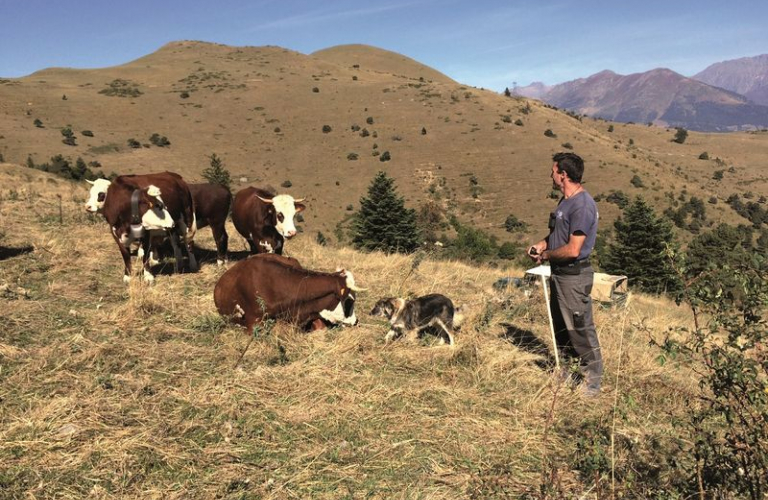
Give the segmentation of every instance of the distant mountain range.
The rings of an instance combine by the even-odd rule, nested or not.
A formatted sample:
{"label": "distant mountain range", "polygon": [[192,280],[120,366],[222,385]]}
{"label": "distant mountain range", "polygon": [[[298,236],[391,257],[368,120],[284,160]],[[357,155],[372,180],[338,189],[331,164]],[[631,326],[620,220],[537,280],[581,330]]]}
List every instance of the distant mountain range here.
{"label": "distant mountain range", "polygon": [[621,122],[652,123],[663,126],[678,127],[700,131],[729,131],[768,128],[768,54],[754,57],[716,63],[690,78],[664,68],[628,75],[620,75],[608,70],[583,78],[551,86],[536,82],[524,87],[514,87],[513,94],[539,99],[549,104],[582,114]]}

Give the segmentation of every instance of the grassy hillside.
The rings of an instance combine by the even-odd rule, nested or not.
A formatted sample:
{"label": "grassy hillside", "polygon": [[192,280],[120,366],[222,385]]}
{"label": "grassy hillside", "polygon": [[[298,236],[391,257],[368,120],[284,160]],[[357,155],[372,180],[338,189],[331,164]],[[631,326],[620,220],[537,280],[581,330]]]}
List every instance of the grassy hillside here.
{"label": "grassy hillside", "polygon": [[[414,257],[363,254],[342,248],[319,247],[304,233],[288,243],[285,251],[308,268],[330,271],[340,265],[354,272],[359,285],[369,289],[358,298],[359,327],[305,334],[282,324],[250,343],[242,329],[225,324],[215,311],[211,290],[224,269],[216,266],[209,229],[202,230],[198,245],[211,254],[199,274],[161,275],[151,288],[135,279],[128,288],[121,282],[122,262],[103,219],[83,212],[84,188],[24,167],[0,166],[0,240],[3,250],[0,266],[0,485],[4,498],[379,498],[500,499],[539,495],[541,484],[551,488],[551,498],[594,498],[610,489],[610,470],[616,474],[618,491],[646,499],[671,473],[666,452],[677,443],[680,431],[672,426],[673,417],[682,414],[697,383],[686,368],[675,363],[657,364],[659,351],[647,344],[674,326],[691,326],[687,312],[662,299],[633,294],[627,309],[597,309],[596,320],[606,363],[604,393],[594,402],[554,382],[548,369],[549,329],[540,288],[495,291],[491,285],[500,276],[522,276],[523,269],[495,269],[426,259],[406,281]],[[367,315],[374,302],[385,295],[443,292],[467,309],[467,319],[454,349],[430,341],[382,343],[387,324]],[[240,258],[247,245],[229,226],[231,250]],[[612,457],[607,435],[616,438]]]}
{"label": "grassy hillside", "polygon": [[[535,101],[509,98],[486,90],[465,86],[405,56],[363,45],[335,47],[307,55],[276,47],[232,47],[200,42],[172,42],[156,52],[121,66],[92,70],[50,68],[19,79],[0,79],[0,153],[7,162],[24,165],[29,156],[39,165],[57,154],[99,163],[107,174],[173,170],[196,182],[213,152],[219,155],[238,181],[236,187],[254,184],[309,197],[308,228],[331,236],[335,224],[355,209],[373,175],[382,168],[395,178],[410,207],[419,207],[435,182],[446,186],[440,202],[461,218],[504,239],[519,239],[503,231],[504,220],[511,214],[529,224],[529,237],[545,230],[546,216],[551,207],[549,174],[551,154],[571,147],[587,160],[587,188],[595,195],[621,190],[631,196],[642,194],[662,212],[680,193],[720,203],[707,205],[709,221],[746,222],[722,202],[732,193],[768,193],[768,182],[762,162],[768,153],[768,133],[708,134],[691,133],[685,144],[673,144],[674,131],[641,125],[612,124],[587,118],[579,120]],[[601,201],[603,219],[609,223],[619,212],[615,205]],[[68,126],[74,131],[77,146],[63,145],[61,130]],[[169,147],[153,146],[148,139],[156,133],[169,139]],[[722,180],[711,180],[716,170],[726,170]],[[147,147],[129,148],[129,138]],[[384,152],[390,152],[391,161],[380,161]],[[630,183],[638,175],[644,187]],[[698,159],[706,151],[712,160]],[[291,188],[279,187],[290,180]],[[358,160],[347,159],[354,152]]]}

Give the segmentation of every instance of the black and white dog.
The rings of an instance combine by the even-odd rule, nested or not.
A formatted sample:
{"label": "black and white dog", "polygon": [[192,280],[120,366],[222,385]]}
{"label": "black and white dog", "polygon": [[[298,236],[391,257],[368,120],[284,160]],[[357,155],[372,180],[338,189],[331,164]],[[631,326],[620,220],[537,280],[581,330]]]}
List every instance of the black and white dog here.
{"label": "black and white dog", "polygon": [[377,302],[371,312],[372,315],[385,317],[389,320],[391,327],[385,338],[385,342],[389,342],[405,333],[416,334],[431,327],[438,329],[446,335],[451,346],[455,344],[453,331],[460,326],[462,317],[449,298],[440,294],[430,294],[411,300],[407,300],[400,298],[383,298]]}

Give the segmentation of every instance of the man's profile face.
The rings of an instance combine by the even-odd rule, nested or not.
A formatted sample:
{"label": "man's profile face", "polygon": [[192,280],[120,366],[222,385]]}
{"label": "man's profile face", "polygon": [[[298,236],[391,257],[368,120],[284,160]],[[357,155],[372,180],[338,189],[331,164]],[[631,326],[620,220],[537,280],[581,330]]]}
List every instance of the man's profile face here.
{"label": "man's profile face", "polygon": [[564,183],[564,178],[567,173],[558,171],[558,167],[556,162],[553,163],[551,176],[553,183],[553,189],[562,191]]}

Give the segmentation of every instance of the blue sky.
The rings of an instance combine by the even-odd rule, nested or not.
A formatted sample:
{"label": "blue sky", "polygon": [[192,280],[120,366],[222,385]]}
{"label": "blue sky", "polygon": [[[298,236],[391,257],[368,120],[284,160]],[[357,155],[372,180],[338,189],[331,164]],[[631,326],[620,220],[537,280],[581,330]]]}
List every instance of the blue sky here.
{"label": "blue sky", "polygon": [[174,40],[199,40],[237,46],[275,45],[306,53],[341,44],[362,43],[397,52],[432,67],[465,84],[500,91],[515,84],[526,85],[536,80],[551,84],[588,76],[606,68],[625,75],[664,66],[689,77],[715,62],[768,53],[768,2],[755,0],[643,1],[538,0],[530,1],[379,0],[375,2],[338,0],[185,0],[133,0],[125,2],[106,0],[0,0],[0,17],[4,24],[0,33],[0,77],[19,77],[47,67],[95,68],[119,65],[152,52]]}

